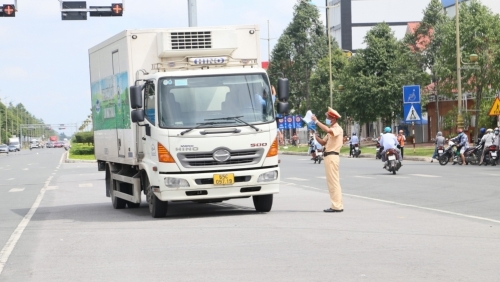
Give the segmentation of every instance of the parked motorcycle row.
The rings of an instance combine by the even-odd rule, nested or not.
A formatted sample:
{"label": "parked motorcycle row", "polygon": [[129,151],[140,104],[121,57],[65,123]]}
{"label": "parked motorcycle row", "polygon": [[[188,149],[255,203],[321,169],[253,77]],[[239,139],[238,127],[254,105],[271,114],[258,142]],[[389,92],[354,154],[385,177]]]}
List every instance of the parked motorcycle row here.
{"label": "parked motorcycle row", "polygon": [[[439,146],[437,152],[437,157],[440,165],[445,165],[451,162],[454,164],[461,164],[462,160],[461,161],[460,151],[455,142],[450,140],[446,148]],[[484,147],[484,144],[480,144],[469,148],[465,150],[464,155],[466,164],[479,164]],[[483,164],[495,166],[498,162],[498,152],[499,148],[495,145],[491,145],[488,152],[484,156]]]}

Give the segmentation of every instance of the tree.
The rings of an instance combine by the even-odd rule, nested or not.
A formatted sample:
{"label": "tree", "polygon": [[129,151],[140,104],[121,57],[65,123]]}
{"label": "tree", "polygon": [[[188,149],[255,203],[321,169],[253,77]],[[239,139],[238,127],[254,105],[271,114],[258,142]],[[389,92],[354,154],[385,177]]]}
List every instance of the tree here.
{"label": "tree", "polygon": [[[497,14],[493,14],[487,7],[475,0],[472,0],[469,4],[460,6],[460,43],[464,60],[467,64],[469,54],[478,54],[479,58],[478,63],[475,69],[465,67],[461,70],[462,80],[461,80],[463,91],[471,92],[476,94],[476,122],[474,126],[477,129],[479,120],[481,120],[481,116],[487,114],[481,110],[481,105],[484,94],[488,94],[492,95],[498,91],[500,86],[500,75],[498,71],[500,67],[500,43],[497,38],[500,38],[500,18]],[[443,67],[438,70],[441,76],[446,78],[441,85],[451,94],[452,90],[456,89],[457,82],[456,49],[456,30],[455,21],[448,21],[438,31],[442,41],[438,54],[439,58],[443,63]]]}
{"label": "tree", "polygon": [[375,120],[380,117],[387,123],[402,117],[402,85],[419,84],[424,81],[425,75],[413,58],[411,52],[403,42],[398,42],[390,28],[387,24],[381,23],[372,28],[365,37],[366,48],[358,51],[351,59],[342,76],[342,80],[345,90],[340,94],[339,105],[340,110],[347,113],[360,123],[367,123]]}
{"label": "tree", "polygon": [[272,84],[276,84],[277,79],[283,75],[289,79],[290,83],[290,108],[298,110],[305,104],[304,108],[310,108],[309,91],[311,74],[320,59],[325,57],[328,51],[327,45],[328,41],[325,35],[323,23],[319,20],[319,12],[316,6],[309,4],[309,0],[305,1],[298,0],[294,8],[294,13],[292,21],[288,26],[280,37],[272,52],[270,66],[268,72],[270,76]]}
{"label": "tree", "polygon": [[[311,76],[310,83],[311,81],[310,91],[309,108],[305,109],[301,109],[301,111],[310,109],[314,113],[318,114],[326,111],[328,105],[329,107],[330,95],[330,69],[328,64],[329,60],[329,55],[319,61]],[[340,80],[340,76],[347,64],[348,60],[342,51],[338,47],[332,50],[332,58],[331,62],[332,76],[332,80],[334,84],[333,88],[336,89],[338,85],[343,84]],[[337,107],[339,99],[338,96],[338,92],[333,92],[334,100],[334,107]]]}

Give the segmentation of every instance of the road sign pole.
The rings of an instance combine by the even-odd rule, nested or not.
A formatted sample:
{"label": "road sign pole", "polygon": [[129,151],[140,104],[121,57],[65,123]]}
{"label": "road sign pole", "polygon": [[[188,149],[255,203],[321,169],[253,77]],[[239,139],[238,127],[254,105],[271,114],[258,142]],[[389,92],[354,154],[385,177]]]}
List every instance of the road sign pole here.
{"label": "road sign pole", "polygon": [[413,144],[413,150],[415,154],[415,144],[416,142],[415,137],[416,139],[415,135],[415,132],[414,127],[415,123],[413,121],[412,124],[412,128]]}

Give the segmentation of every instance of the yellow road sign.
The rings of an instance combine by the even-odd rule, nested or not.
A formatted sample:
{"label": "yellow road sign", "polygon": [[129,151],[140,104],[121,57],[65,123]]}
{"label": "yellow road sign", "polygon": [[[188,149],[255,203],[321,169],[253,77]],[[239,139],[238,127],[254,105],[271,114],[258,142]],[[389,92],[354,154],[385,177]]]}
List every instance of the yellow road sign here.
{"label": "yellow road sign", "polygon": [[500,99],[497,97],[496,97],[488,114],[490,116],[499,116],[500,114]]}

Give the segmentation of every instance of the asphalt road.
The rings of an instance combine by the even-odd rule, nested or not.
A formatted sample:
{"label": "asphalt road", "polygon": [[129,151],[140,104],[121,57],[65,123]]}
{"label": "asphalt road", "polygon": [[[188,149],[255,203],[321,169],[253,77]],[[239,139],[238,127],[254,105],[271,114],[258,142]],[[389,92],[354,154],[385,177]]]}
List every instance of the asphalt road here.
{"label": "asphalt road", "polygon": [[[255,213],[251,199],[232,200],[217,204],[174,203],[170,205],[167,219],[152,219],[145,203],[138,209],[114,210],[104,192],[104,173],[97,171],[95,164],[73,163],[59,164],[63,149],[45,149],[0,157],[0,219],[0,281],[172,281],[499,281],[500,215],[498,186],[500,167],[466,167],[406,161],[396,176],[382,169],[382,162],[369,159],[341,159],[341,182],[344,194],[345,213],[322,213],[329,205],[322,164],[312,164],[308,157],[281,155],[282,183],[280,194],[276,195],[271,213]],[[29,220],[30,209],[39,205]]]}

